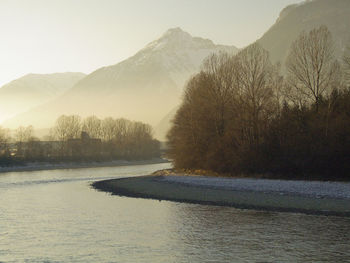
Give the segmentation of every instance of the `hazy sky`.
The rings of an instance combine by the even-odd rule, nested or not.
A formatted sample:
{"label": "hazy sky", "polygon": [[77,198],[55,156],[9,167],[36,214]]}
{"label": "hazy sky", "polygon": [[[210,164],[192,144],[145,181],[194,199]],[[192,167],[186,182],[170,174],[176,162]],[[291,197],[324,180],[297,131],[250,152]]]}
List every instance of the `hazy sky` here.
{"label": "hazy sky", "polygon": [[301,0],[54,0],[0,0],[0,86],[14,79],[29,73],[47,73],[71,71],[77,71],[89,73],[100,67],[114,64],[132,55],[148,43],[160,37],[168,28],[179,27],[193,35],[211,39],[216,43],[242,47],[256,40],[272,25],[277,18],[280,11],[289,4],[301,2]]}

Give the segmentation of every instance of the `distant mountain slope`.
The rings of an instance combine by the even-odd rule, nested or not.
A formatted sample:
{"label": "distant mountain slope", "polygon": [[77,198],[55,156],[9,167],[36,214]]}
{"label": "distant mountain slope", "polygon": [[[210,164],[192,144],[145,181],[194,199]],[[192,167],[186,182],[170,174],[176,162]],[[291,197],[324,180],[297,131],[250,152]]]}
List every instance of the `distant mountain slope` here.
{"label": "distant mountain slope", "polygon": [[350,44],[350,0],[313,0],[311,1],[306,1],[302,3],[289,6],[282,10],[279,17],[276,22],[258,41],[262,46],[270,52],[271,58],[274,62],[279,61],[283,63],[288,53],[289,48],[292,42],[297,38],[301,31],[305,30],[308,31],[321,25],[326,25],[332,33],[333,38],[335,42],[335,50],[337,55],[340,56],[344,50],[345,46]]}
{"label": "distant mountain slope", "polygon": [[85,116],[94,114],[100,117],[109,116],[126,118],[156,124],[166,113],[179,104],[183,86],[185,82],[190,76],[198,71],[204,58],[212,53],[223,51],[233,53],[237,52],[237,47],[216,45],[210,40],[192,36],[178,28],[169,30],[157,40],[152,42],[133,56],[115,65],[101,68],[87,76],[54,102],[41,106],[6,122],[7,126],[13,127],[21,123],[32,124],[36,127],[46,127],[52,125],[56,117],[62,114],[78,114]]}
{"label": "distant mountain slope", "polygon": [[73,73],[70,72],[66,73],[44,74],[28,74],[7,84],[0,88],[0,121],[10,118],[20,113],[27,111],[32,108],[47,102],[58,97],[73,86],[86,75],[82,73]]}
{"label": "distant mountain slope", "polygon": [[174,118],[176,113],[179,108],[179,104],[178,106],[174,107],[171,111],[166,114],[154,128],[155,135],[158,139],[162,141],[166,141],[166,136],[171,127],[173,118]]}

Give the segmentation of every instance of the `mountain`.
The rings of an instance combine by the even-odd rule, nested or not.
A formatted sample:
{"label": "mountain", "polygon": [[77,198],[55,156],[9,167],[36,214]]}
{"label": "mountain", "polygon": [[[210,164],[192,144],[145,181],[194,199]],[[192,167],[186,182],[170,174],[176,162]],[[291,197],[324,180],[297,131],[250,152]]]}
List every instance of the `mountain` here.
{"label": "mountain", "polygon": [[162,118],[158,124],[154,126],[155,137],[162,141],[166,141],[166,136],[171,127],[173,118],[174,118],[176,113],[179,108],[179,105],[175,107]]}
{"label": "mountain", "polygon": [[276,22],[258,41],[262,46],[270,52],[271,59],[275,62],[279,61],[283,63],[288,53],[288,51],[292,43],[303,30],[308,31],[325,24],[331,32],[335,43],[335,54],[339,57],[341,57],[344,50],[347,45],[350,45],[350,0],[311,0],[288,6],[282,10]]}
{"label": "mountain", "polygon": [[5,85],[0,88],[0,121],[10,118],[20,113],[27,111],[32,108],[54,99],[61,95],[73,86],[86,75],[82,73],[69,73],[41,74],[28,74]]}
{"label": "mountain", "polygon": [[223,51],[233,53],[237,52],[237,47],[217,45],[210,40],[192,36],[179,28],[168,29],[159,39],[150,43],[132,57],[117,64],[99,69],[84,78],[59,98],[49,103],[36,108],[18,116],[5,123],[10,127],[26,124],[31,124],[35,127],[46,127],[52,125],[54,120],[61,114],[78,114],[84,117],[93,114],[101,117],[110,116],[127,118],[133,120],[143,121],[155,125],[168,112],[180,103],[180,99],[185,81],[193,74],[199,71],[203,59],[212,53]]}

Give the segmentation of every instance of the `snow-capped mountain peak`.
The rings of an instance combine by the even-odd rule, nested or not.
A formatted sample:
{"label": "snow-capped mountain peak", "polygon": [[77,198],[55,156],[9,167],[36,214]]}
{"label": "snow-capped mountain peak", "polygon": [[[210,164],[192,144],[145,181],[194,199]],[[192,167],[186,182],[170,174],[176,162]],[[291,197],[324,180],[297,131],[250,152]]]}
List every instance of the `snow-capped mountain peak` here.
{"label": "snow-capped mountain peak", "polygon": [[166,31],[162,36],[161,38],[192,38],[192,36],[188,33],[183,30],[179,27],[175,27],[177,28],[171,28]]}
{"label": "snow-capped mountain peak", "polygon": [[176,28],[172,28],[168,30],[158,39],[148,44],[134,56],[129,59],[129,62],[134,66],[158,65],[170,75],[172,79],[177,85],[181,89],[187,78],[198,70],[205,57],[213,53],[224,51],[231,53],[237,52],[237,47],[231,46],[215,45],[211,40],[198,37],[194,37],[190,34],[178,27]]}
{"label": "snow-capped mountain peak", "polygon": [[164,50],[173,50],[188,49],[207,48],[211,48],[215,46],[215,44],[211,40],[198,37],[192,37],[189,33],[182,30],[182,29],[178,27],[176,28],[172,28],[168,30],[158,39],[148,44],[142,51],[152,51],[154,52]]}

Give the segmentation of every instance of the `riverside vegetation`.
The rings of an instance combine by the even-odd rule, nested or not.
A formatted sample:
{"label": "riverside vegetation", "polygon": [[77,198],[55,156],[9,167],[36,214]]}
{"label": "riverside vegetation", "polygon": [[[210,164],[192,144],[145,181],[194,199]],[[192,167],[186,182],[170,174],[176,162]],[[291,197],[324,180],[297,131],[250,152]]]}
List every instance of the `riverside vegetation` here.
{"label": "riverside vegetation", "polygon": [[308,32],[302,32],[292,45],[285,65],[274,65],[270,62],[268,52],[255,42],[235,55],[222,54],[209,56],[202,66],[202,70],[188,81],[184,94],[182,104],[173,120],[173,126],[168,134],[169,148],[169,157],[173,159],[175,167],[179,169],[200,169],[229,174],[267,174],[272,177],[335,180],[350,180],[350,50],[344,51],[344,58],[338,61],[334,54],[332,37],[325,25]]}
{"label": "riverside vegetation", "polygon": [[10,132],[6,129],[0,128],[0,165],[9,165],[22,164],[28,162],[51,162],[74,161],[107,161],[120,159],[127,160],[133,160],[148,159],[160,157],[160,148],[159,141],[155,140],[152,135],[152,129],[150,125],[139,122],[135,122],[124,119],[114,119],[110,117],[101,120],[95,116],[91,116],[83,119],[77,115],[62,115],[57,120],[55,125],[50,131],[50,135],[41,140],[33,136],[33,126],[19,127],[15,132],[13,137],[10,136]]}

